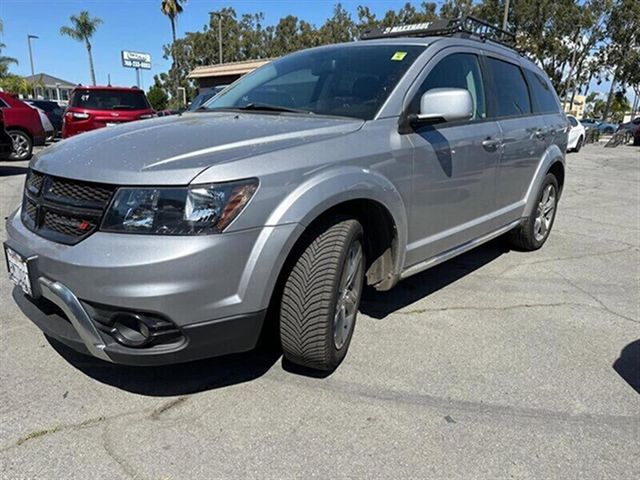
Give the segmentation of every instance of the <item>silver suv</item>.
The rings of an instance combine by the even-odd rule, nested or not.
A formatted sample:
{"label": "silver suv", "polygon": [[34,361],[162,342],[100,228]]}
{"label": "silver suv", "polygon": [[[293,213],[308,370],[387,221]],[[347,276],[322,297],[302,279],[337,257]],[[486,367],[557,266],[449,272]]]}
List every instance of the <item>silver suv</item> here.
{"label": "silver suv", "polygon": [[378,290],[389,290],[399,281],[505,233],[517,249],[536,250],[548,239],[564,181],[568,123],[549,80],[535,64],[495,41],[457,33],[436,35],[425,25],[415,31],[387,29],[367,40],[300,51],[273,62],[239,80],[196,112],[97,130],[52,146],[32,160],[21,208],[8,219],[6,253],[16,303],[46,334],[78,350],[110,362],[143,365],[179,362],[253,349],[267,326],[267,313],[277,321],[282,349],[288,361],[315,369],[332,370],[342,361],[350,344],[364,283]]}

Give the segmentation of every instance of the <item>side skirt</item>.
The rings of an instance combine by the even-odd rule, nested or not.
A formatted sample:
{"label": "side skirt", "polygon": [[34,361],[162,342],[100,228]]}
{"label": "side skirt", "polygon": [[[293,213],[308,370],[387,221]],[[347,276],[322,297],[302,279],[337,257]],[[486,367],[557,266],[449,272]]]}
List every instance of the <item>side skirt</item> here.
{"label": "side skirt", "polygon": [[478,246],[506,233],[517,226],[522,222],[520,218],[496,230],[458,246],[425,260],[406,269],[402,272],[400,278],[403,279],[414,275],[439,264],[468,251]]}

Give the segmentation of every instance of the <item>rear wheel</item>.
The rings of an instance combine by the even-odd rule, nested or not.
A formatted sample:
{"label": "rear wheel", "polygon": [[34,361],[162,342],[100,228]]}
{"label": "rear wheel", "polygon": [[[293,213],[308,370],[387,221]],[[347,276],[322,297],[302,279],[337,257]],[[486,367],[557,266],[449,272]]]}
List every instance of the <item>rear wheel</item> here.
{"label": "rear wheel", "polygon": [[31,158],[33,150],[33,143],[30,137],[25,133],[21,131],[17,130],[9,130],[8,133],[13,143],[13,152],[9,158],[13,160],[27,160]]}
{"label": "rear wheel", "polygon": [[363,228],[356,219],[342,217],[336,217],[319,224],[304,235],[298,248],[294,252],[295,258],[284,284],[280,309],[280,338],[285,357],[292,363],[317,370],[330,371],[335,369],[345,357],[352,337],[363,288],[365,265],[365,255],[363,245]]}
{"label": "rear wheel", "polygon": [[542,247],[546,241],[553,225],[557,208],[559,190],[557,180],[553,174],[549,173],[545,178],[538,194],[536,206],[524,223],[514,230],[508,236],[509,240],[512,245],[519,250],[530,251],[536,250]]}
{"label": "rear wheel", "polygon": [[580,151],[583,144],[583,138],[581,135],[578,140],[574,149],[575,152],[578,153]]}

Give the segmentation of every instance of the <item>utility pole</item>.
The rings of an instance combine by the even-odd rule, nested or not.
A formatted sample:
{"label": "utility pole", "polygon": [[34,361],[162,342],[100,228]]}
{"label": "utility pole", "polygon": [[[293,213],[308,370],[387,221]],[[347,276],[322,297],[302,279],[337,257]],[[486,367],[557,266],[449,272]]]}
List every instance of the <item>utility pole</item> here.
{"label": "utility pole", "polygon": [[222,20],[225,15],[223,12],[219,11],[209,12],[210,15],[218,17],[218,26],[219,56],[219,63],[221,64],[223,63],[222,42]]}
{"label": "utility pole", "polygon": [[31,40],[34,39],[38,39],[39,37],[35,35],[29,34],[28,35],[28,43],[29,53],[31,72],[32,76],[36,75],[35,74],[32,50]]}
{"label": "utility pole", "polygon": [[506,0],[505,5],[503,20],[502,27],[503,30],[507,30],[508,17],[510,0]]}

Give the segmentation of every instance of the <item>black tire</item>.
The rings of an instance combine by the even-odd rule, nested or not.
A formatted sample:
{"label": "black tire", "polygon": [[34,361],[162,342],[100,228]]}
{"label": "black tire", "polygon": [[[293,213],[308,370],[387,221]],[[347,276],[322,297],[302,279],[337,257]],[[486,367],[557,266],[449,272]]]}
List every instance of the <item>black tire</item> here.
{"label": "black tire", "polygon": [[[530,215],[523,224],[510,232],[507,237],[512,247],[518,250],[527,251],[533,251],[542,247],[547,240],[554,223],[557,210],[559,194],[559,189],[557,179],[552,173],[548,173],[544,180],[536,198],[536,205]],[[554,204],[552,214],[549,222],[544,234],[541,239],[540,232],[536,232],[536,220],[540,213],[539,205],[541,204],[545,192],[550,185],[552,187],[554,195]]]}
{"label": "black tire", "polygon": [[[33,142],[29,135],[19,130],[8,130],[7,132],[11,138],[14,143],[14,152],[8,157],[12,160],[23,161],[31,159],[33,152]],[[19,141],[21,146],[21,151],[19,156],[16,152],[16,142]]]}
{"label": "black tire", "polygon": [[574,149],[575,152],[578,153],[580,151],[584,141],[582,136],[580,136],[577,143],[576,142],[576,146]]}
{"label": "black tire", "polygon": [[[280,305],[280,338],[285,358],[294,364],[321,371],[332,371],[339,365],[346,355],[353,333],[363,287],[365,265],[363,231],[361,224],[355,218],[335,217],[311,227],[303,236],[296,249],[285,280]],[[354,315],[348,326],[336,332],[335,319],[339,300],[351,297],[349,310]],[[355,293],[346,297],[342,294],[341,285],[348,275],[347,264],[357,256],[357,251],[361,253],[358,268],[354,271],[352,284]],[[340,310],[346,319],[346,310]],[[346,301],[340,305],[348,305]]]}

